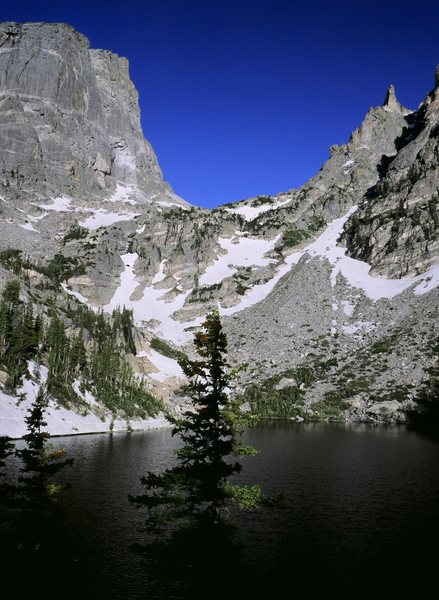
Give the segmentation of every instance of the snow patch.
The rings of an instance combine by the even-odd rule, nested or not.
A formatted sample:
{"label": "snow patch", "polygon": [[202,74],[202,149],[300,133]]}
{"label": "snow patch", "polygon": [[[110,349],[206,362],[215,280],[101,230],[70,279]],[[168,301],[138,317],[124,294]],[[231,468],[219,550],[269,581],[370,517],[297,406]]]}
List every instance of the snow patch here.
{"label": "snow patch", "polygon": [[372,331],[376,326],[375,324],[368,321],[358,321],[349,325],[343,324],[342,327],[342,332],[347,335],[351,335],[355,334],[360,331],[367,332]]}
{"label": "snow patch", "polygon": [[34,204],[34,205],[47,211],[64,212],[69,212],[73,209],[70,208],[71,203],[71,199],[64,197],[58,197],[53,199],[52,200],[52,204],[44,205],[40,205]]}
{"label": "snow patch", "polygon": [[95,312],[98,312],[98,308],[89,303],[88,299],[79,292],[69,289],[66,283],[61,283],[60,285],[64,290],[66,293],[76,298],[77,299],[82,303],[86,304],[89,308]]}
{"label": "snow patch", "polygon": [[423,274],[415,277],[409,277],[398,279],[389,279],[369,276],[370,267],[367,263],[346,256],[346,248],[336,246],[337,241],[341,234],[345,223],[358,207],[354,206],[342,217],[333,221],[317,240],[296,254],[302,255],[306,253],[313,257],[326,258],[332,266],[331,281],[334,288],[337,277],[340,273],[352,287],[362,290],[370,299],[375,301],[384,298],[390,299],[417,283],[419,284],[413,292],[418,295],[423,294],[439,285],[439,263]]}
{"label": "snow patch", "polygon": [[130,221],[141,214],[139,213],[114,213],[106,211],[102,209],[98,209],[93,211],[92,209],[93,215],[84,220],[79,222],[79,225],[86,228],[90,230],[96,230],[101,227],[110,226],[118,222],[125,221]]}
{"label": "snow patch", "polygon": [[233,307],[220,309],[220,314],[225,315],[232,315],[254,305],[267,297],[279,280],[306,254],[312,257],[327,259],[332,266],[331,279],[332,286],[335,287],[337,277],[340,273],[352,287],[362,290],[373,302],[382,298],[391,298],[401,293],[412,286],[418,284],[414,289],[415,295],[421,295],[439,286],[439,264],[432,267],[422,275],[398,279],[388,279],[369,276],[370,267],[367,263],[346,256],[346,248],[336,246],[348,218],[359,208],[355,205],[343,217],[333,220],[322,234],[313,242],[304,248],[287,256],[283,265],[281,265],[274,277],[264,284],[257,285],[245,293],[241,302]]}
{"label": "snow patch", "polygon": [[143,353],[142,356],[146,356],[150,361],[158,370],[158,372],[149,373],[149,377],[156,380],[156,381],[163,382],[172,377],[180,379],[184,377],[183,371],[176,360],[165,356],[152,349],[149,349],[148,353]]}
{"label": "snow patch", "polygon": [[124,264],[124,270],[120,276],[120,284],[109,303],[103,307],[103,311],[110,313],[118,307],[128,307],[130,303],[130,298],[133,293],[139,284],[135,279],[134,270],[134,265],[138,257],[138,253],[128,253],[120,256]]}
{"label": "snow patch", "polygon": [[[82,415],[58,405],[53,400],[49,400],[49,404],[44,417],[47,424],[46,430],[52,435],[68,435],[84,433],[94,433],[127,430],[128,426],[134,430],[155,429],[169,427],[169,422],[163,418],[152,418],[126,421],[121,419],[112,420],[110,413],[103,420],[91,412]],[[27,431],[25,420],[29,408],[35,400],[40,384],[30,379],[25,379],[21,388],[18,390],[18,394],[25,394],[24,400],[20,401],[0,390],[0,436],[6,435],[12,438],[21,438]],[[39,366],[30,360],[28,367],[31,374],[36,378],[38,371],[42,384],[47,380],[47,367]],[[96,404],[93,397],[86,392],[82,397],[92,404]],[[75,385],[79,390],[79,382]]]}
{"label": "snow patch", "polygon": [[215,284],[232,275],[236,271],[236,267],[243,266],[265,266],[274,262],[274,259],[265,258],[265,254],[272,250],[280,237],[278,235],[275,239],[270,241],[245,237],[239,237],[237,243],[233,243],[232,239],[224,238],[219,238],[219,243],[221,247],[226,253],[217,257],[213,265],[208,266],[206,270],[200,278],[198,283],[203,286]]}
{"label": "snow patch", "polygon": [[41,233],[36,229],[35,229],[31,223],[26,223],[24,224],[19,224],[20,227],[26,230],[38,233]]}
{"label": "snow patch", "polygon": [[188,210],[192,207],[183,205],[177,202],[167,201],[162,200],[158,199],[160,200],[156,200],[156,204],[157,204],[163,207],[175,207],[173,206],[180,208],[184,210]]}
{"label": "snow patch", "polygon": [[355,309],[355,305],[353,304],[349,301],[343,301],[341,302],[343,310],[343,311],[346,316],[351,316],[353,313]]}
{"label": "snow patch", "polygon": [[112,196],[107,200],[110,202],[118,202],[127,203],[132,205],[136,204],[135,200],[130,197],[134,192],[133,186],[125,184],[117,183],[116,189]]}
{"label": "snow patch", "polygon": [[254,207],[246,204],[233,208],[227,207],[226,210],[231,213],[238,214],[244,217],[248,222],[254,219],[261,214],[270,211],[275,210],[291,202],[291,198],[287,198],[289,199],[268,204],[263,204],[259,206]]}
{"label": "snow patch", "polygon": [[153,320],[158,322],[156,332],[166,339],[170,340],[178,344],[188,341],[192,335],[184,330],[188,323],[180,323],[172,319],[171,315],[182,308],[190,291],[179,291],[174,299],[168,300],[163,297],[171,290],[155,289],[153,284],[144,288],[142,297],[138,300],[131,300],[131,296],[139,285],[135,278],[134,269],[134,264],[138,257],[138,253],[131,253],[120,256],[126,266],[121,275],[121,282],[110,302],[102,309],[109,314],[118,306],[133,310],[133,318],[136,323]]}
{"label": "snow patch", "polygon": [[162,281],[166,278],[166,274],[164,272],[164,267],[167,261],[167,259],[163,259],[165,260],[162,260],[159,266],[159,270],[156,274],[152,280],[153,285]]}

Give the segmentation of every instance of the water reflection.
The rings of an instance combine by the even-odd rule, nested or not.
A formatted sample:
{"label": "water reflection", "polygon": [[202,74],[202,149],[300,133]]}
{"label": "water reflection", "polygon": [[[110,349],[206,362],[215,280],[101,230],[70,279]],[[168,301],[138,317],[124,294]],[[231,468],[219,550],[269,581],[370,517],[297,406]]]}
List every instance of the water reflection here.
{"label": "water reflection", "polygon": [[[175,536],[166,544],[156,544],[142,531],[142,514],[127,501],[128,494],[140,493],[139,476],[150,470],[160,471],[174,464],[172,449],[177,443],[169,431],[80,437],[61,440],[76,464],[65,476],[73,485],[64,495],[65,528],[56,531],[60,543],[54,569],[50,560],[40,573],[24,570],[18,572],[15,585],[21,584],[26,577],[27,583],[46,588],[46,598],[149,600],[223,598],[227,600],[266,597],[374,599],[412,596],[418,600],[435,597],[439,583],[438,561],[439,513],[439,446],[436,441],[398,427],[301,425],[275,421],[246,432],[245,442],[261,449],[256,458],[243,458],[244,470],[238,479],[241,484],[261,483],[267,495],[287,495],[288,507],[283,510],[264,509],[255,513],[234,512],[229,516],[237,525],[236,531],[227,527],[188,530]],[[23,598],[35,599],[37,595],[27,594]]]}

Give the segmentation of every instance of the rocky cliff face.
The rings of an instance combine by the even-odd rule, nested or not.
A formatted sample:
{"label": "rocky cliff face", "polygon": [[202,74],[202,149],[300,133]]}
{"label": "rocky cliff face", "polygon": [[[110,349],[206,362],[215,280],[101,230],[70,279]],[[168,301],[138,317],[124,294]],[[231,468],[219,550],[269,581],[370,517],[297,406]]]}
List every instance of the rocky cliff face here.
{"label": "rocky cliff face", "polygon": [[345,238],[351,255],[366,261],[372,266],[374,273],[393,278],[422,273],[437,262],[439,250],[438,232],[439,206],[438,186],[439,178],[439,79],[436,71],[435,87],[416,112],[406,115],[406,123],[401,134],[395,140],[395,151],[383,157],[381,176],[378,183],[370,188],[359,209],[346,228]]}
{"label": "rocky cliff face", "polygon": [[[80,264],[76,273],[66,273],[57,291],[60,303],[84,304],[108,314],[119,305],[134,310],[137,356],[131,359],[136,369],[147,377],[156,392],[178,403],[173,393],[182,376],[171,352],[158,345],[157,339],[190,351],[191,334],[211,307],[219,305],[229,335],[232,360],[250,363],[242,382],[243,404],[261,414],[301,419],[400,420],[432,362],[437,329],[438,241],[439,94],[437,85],[416,113],[402,108],[391,85],[382,106],[370,109],[346,145],[330,147],[330,157],[316,176],[300,188],[269,197],[259,197],[209,210],[190,206],[176,196],[163,180],[155,155],[141,133],[136,90],[129,79],[127,61],[109,52],[89,49],[88,40],[64,24],[0,24],[0,206],[1,248],[16,247],[36,262],[47,262],[57,253]],[[44,274],[27,269],[28,291],[45,288]],[[3,281],[13,276],[7,269],[0,272]]]}
{"label": "rocky cliff face", "polygon": [[87,39],[67,25],[39,23],[30,24],[4,23],[0,26],[0,107],[2,151],[0,161],[3,189],[9,197],[18,200],[24,195],[41,199],[66,194],[82,199],[120,200],[128,202],[143,203],[160,194],[173,196],[171,190],[164,182],[153,150],[143,137],[140,124],[137,93],[129,77],[127,60],[107,51],[91,50]]}

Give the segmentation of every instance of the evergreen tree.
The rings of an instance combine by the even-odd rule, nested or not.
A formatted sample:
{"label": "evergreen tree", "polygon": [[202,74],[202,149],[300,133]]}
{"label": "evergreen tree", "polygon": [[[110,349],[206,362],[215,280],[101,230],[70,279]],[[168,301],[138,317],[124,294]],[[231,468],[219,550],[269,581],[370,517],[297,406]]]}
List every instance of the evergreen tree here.
{"label": "evergreen tree", "polygon": [[0,306],[0,362],[6,369],[8,376],[6,387],[9,391],[14,391],[20,385],[22,377],[27,370],[27,361],[34,356],[37,351],[39,340],[38,333],[35,328],[35,322],[32,305],[20,301],[20,284],[16,279],[7,283],[3,291]]}
{"label": "evergreen tree", "polygon": [[17,532],[20,544],[25,550],[32,551],[38,550],[54,529],[57,515],[56,496],[62,487],[52,482],[52,477],[67,465],[72,465],[74,459],[64,459],[65,453],[63,448],[56,449],[48,443],[49,434],[43,430],[48,425],[43,418],[47,407],[47,400],[44,388],[40,387],[34,402],[29,409],[25,421],[27,425],[27,433],[22,437],[27,446],[14,452],[21,461],[21,474],[18,479],[19,484],[17,505],[20,510],[20,524]]}
{"label": "evergreen tree", "polygon": [[194,344],[200,360],[182,360],[181,365],[190,382],[186,388],[194,403],[191,409],[185,412],[182,419],[171,419],[174,425],[173,434],[179,434],[184,446],[177,452],[178,464],[159,475],[150,472],[140,479],[145,491],[140,495],[129,499],[138,506],[147,508],[147,525],[153,532],[169,521],[179,521],[192,524],[202,521],[218,524],[222,518],[222,510],[229,499],[235,499],[243,507],[254,508],[263,500],[260,486],[246,487],[228,485],[228,477],[241,471],[241,465],[231,458],[238,455],[255,453],[254,449],[242,447],[238,439],[238,427],[243,423],[243,416],[230,396],[229,389],[234,375],[226,361],[227,340],[217,311],[212,311],[207,317],[200,332],[195,334]]}

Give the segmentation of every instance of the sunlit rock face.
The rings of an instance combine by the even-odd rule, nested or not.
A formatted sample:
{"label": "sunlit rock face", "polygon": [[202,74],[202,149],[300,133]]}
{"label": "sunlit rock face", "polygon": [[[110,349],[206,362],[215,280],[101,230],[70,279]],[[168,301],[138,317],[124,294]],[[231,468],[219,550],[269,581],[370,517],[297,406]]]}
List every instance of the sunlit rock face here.
{"label": "sunlit rock face", "polygon": [[[439,106],[438,72],[436,69],[436,86],[416,112],[404,115],[406,123],[400,136],[395,139],[395,152],[385,157],[382,176],[376,185],[370,189],[360,209],[347,227],[345,237],[351,255],[366,261],[371,265],[375,274],[392,278],[410,275],[417,275],[437,263],[439,251],[438,231],[439,227]],[[398,110],[394,100],[389,103]]]}
{"label": "sunlit rock face", "polygon": [[[137,371],[146,377],[155,391],[177,405],[181,398],[173,393],[183,377],[174,357],[160,354],[154,337],[189,351],[193,333],[211,307],[219,307],[228,336],[231,361],[250,365],[241,380],[243,392],[253,383],[272,391],[274,416],[399,422],[435,359],[432,352],[438,332],[438,302],[439,94],[437,85],[415,113],[400,105],[391,85],[381,106],[371,108],[345,145],[331,146],[327,162],[304,186],[271,196],[261,196],[209,210],[188,205],[164,181],[154,153],[141,131],[136,90],[129,78],[127,60],[107,51],[90,49],[88,40],[66,24],[2,23],[0,29],[0,248],[19,248],[36,263],[47,263],[57,253],[80,262],[83,270],[60,283],[57,300],[71,307],[82,303],[109,315],[118,305],[132,309],[136,327],[137,356],[130,358]],[[27,274],[32,285],[44,286],[44,276],[31,269]],[[0,285],[13,275],[4,264],[0,266]],[[255,411],[256,394],[247,401]]]}
{"label": "sunlit rock face", "polygon": [[91,50],[87,39],[68,25],[62,24],[33,23],[29,24],[3,23],[0,27],[0,173],[4,189],[17,197],[22,193],[49,196],[68,194],[84,198],[94,197],[108,198],[115,194],[122,199],[144,202],[159,194],[170,194],[170,188],[165,184],[153,150],[145,140],[141,131],[137,93],[129,77],[127,60],[107,51]]}

